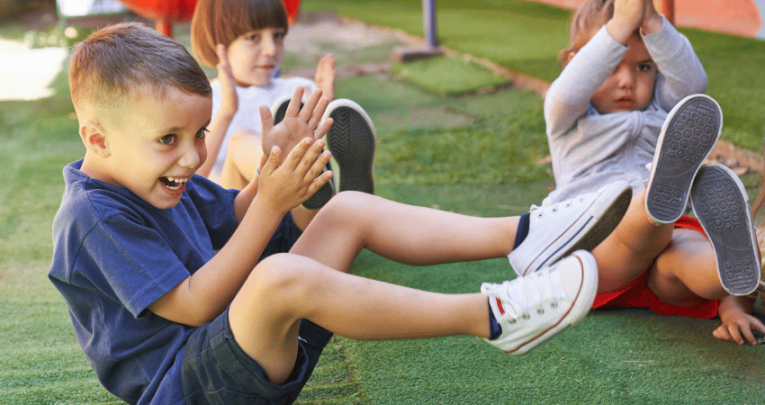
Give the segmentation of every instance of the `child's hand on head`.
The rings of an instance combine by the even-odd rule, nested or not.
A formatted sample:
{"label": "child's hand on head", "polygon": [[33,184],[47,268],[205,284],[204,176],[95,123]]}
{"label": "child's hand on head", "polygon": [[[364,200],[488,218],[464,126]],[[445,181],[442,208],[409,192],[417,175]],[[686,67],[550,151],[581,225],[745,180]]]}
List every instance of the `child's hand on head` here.
{"label": "child's hand on head", "polygon": [[637,29],[641,27],[644,19],[644,15],[647,7],[646,3],[651,3],[653,0],[615,0],[614,5],[614,13],[613,17],[606,25],[609,34],[617,41],[626,46],[628,40]]}
{"label": "child's hand on head", "polygon": [[326,98],[323,98],[321,89],[315,90],[307,99],[304,107],[300,109],[301,101],[304,89],[299,87],[294,93],[287,109],[283,120],[277,125],[273,126],[273,117],[267,106],[260,106],[262,126],[261,136],[263,152],[268,156],[275,145],[288,154],[303,138],[309,138],[314,141],[322,138],[327,133],[333,122],[330,118],[319,124],[329,102]]}
{"label": "child's hand on head", "polygon": [[228,57],[226,47],[221,44],[217,44],[216,51],[218,58],[218,65],[216,66],[218,71],[218,80],[221,86],[221,92],[222,98],[220,110],[227,112],[232,115],[238,110],[238,98],[236,92],[236,86],[230,63]]}
{"label": "child's hand on head", "polygon": [[663,20],[660,14],[656,10],[652,0],[646,0],[643,18],[640,27],[644,35],[648,35],[653,33],[659,30],[663,27]]}
{"label": "child's hand on head", "polygon": [[275,145],[260,172],[258,180],[258,195],[274,208],[285,213],[308,199],[332,177],[332,171],[322,172],[330,158],[330,152],[322,150],[326,144],[323,139],[313,140],[310,136],[299,141],[285,159],[282,159],[282,149]]}
{"label": "child's hand on head", "polygon": [[713,332],[713,337],[723,340],[734,342],[742,345],[748,342],[753,345],[757,343],[752,331],[753,329],[765,334],[765,325],[757,318],[751,315],[742,312],[734,315],[729,318]]}
{"label": "child's hand on head", "polygon": [[335,61],[332,54],[327,54],[319,60],[316,71],[315,78],[315,82],[322,91],[324,97],[331,101],[334,99],[334,86],[336,74],[335,73]]}

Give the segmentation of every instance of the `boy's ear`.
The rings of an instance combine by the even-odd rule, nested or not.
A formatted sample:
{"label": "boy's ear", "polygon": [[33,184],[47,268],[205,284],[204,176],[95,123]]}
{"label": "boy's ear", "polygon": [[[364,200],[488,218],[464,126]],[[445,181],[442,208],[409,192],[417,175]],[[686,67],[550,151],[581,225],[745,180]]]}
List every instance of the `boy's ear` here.
{"label": "boy's ear", "polygon": [[84,121],[80,127],[79,133],[84,144],[90,152],[102,158],[107,158],[110,154],[108,141],[103,128],[97,122],[89,121]]}

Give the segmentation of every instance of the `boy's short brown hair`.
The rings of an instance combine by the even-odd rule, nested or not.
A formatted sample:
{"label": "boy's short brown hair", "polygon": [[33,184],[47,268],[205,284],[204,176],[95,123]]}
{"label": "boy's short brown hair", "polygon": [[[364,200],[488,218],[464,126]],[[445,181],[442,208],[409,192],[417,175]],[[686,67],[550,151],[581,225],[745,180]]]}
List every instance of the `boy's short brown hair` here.
{"label": "boy's short brown hair", "polygon": [[199,0],[196,6],[191,25],[191,37],[192,51],[201,63],[211,68],[218,64],[216,45],[221,44],[227,47],[237,38],[249,32],[267,28],[277,28],[288,29],[288,18],[287,13],[281,0]]}
{"label": "boy's short brown hair", "polygon": [[584,3],[577,9],[570,22],[570,42],[569,47],[560,51],[558,55],[558,61],[563,67],[567,63],[568,55],[572,52],[578,52],[597,32],[602,27],[614,16],[614,0],[589,0]]}
{"label": "boy's short brown hair", "polygon": [[212,93],[210,83],[204,72],[196,61],[183,46],[159,33],[138,23],[121,23],[96,31],[83,41],[75,46],[71,59],[69,78],[72,101],[76,109],[87,107],[96,109],[121,106],[134,95],[138,89],[145,89],[161,98],[167,89],[174,88],[190,93],[209,97]]}

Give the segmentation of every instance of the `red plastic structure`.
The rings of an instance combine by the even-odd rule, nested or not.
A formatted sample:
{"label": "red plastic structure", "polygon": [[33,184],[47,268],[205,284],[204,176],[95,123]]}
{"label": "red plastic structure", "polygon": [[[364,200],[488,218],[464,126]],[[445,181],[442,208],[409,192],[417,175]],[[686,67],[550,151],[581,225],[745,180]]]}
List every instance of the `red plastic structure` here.
{"label": "red plastic structure", "polygon": [[[155,27],[157,31],[169,37],[172,37],[172,24],[176,22],[190,21],[193,15],[197,0],[118,0],[133,12],[146,18],[152,19],[156,21]],[[282,0],[288,15],[289,24],[291,25],[297,17],[299,10],[300,0]]]}

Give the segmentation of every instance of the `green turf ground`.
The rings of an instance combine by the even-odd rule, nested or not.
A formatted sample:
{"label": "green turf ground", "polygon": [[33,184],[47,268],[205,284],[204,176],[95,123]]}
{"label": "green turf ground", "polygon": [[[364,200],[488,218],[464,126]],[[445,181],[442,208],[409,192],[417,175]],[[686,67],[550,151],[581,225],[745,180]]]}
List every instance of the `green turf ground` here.
{"label": "green turf ground", "polygon": [[[719,322],[659,316],[643,310],[595,311],[576,327],[522,358],[506,356],[476,338],[461,337],[415,341],[357,342],[335,337],[299,401],[307,404],[765,404],[765,347],[741,347],[714,339],[710,334]],[[0,404],[120,404],[98,384],[74,337],[63,302],[45,276],[51,255],[50,225],[63,189],[62,168],[66,163],[80,158],[84,151],[78,137],[63,73],[53,85],[57,94],[45,100],[0,103],[0,237]],[[377,126],[379,138],[376,168],[377,194],[399,201],[473,215],[497,216],[523,213],[531,203],[539,203],[552,184],[548,166],[534,163],[547,154],[540,98],[534,93],[506,89],[495,93],[456,98],[438,96],[385,75],[340,79],[336,96],[353,98],[367,109]],[[476,291],[483,281],[499,282],[512,274],[505,259],[422,268],[399,265],[366,252],[354,262],[353,273],[417,288],[449,293]],[[754,193],[760,175],[746,175],[744,180]]]}

